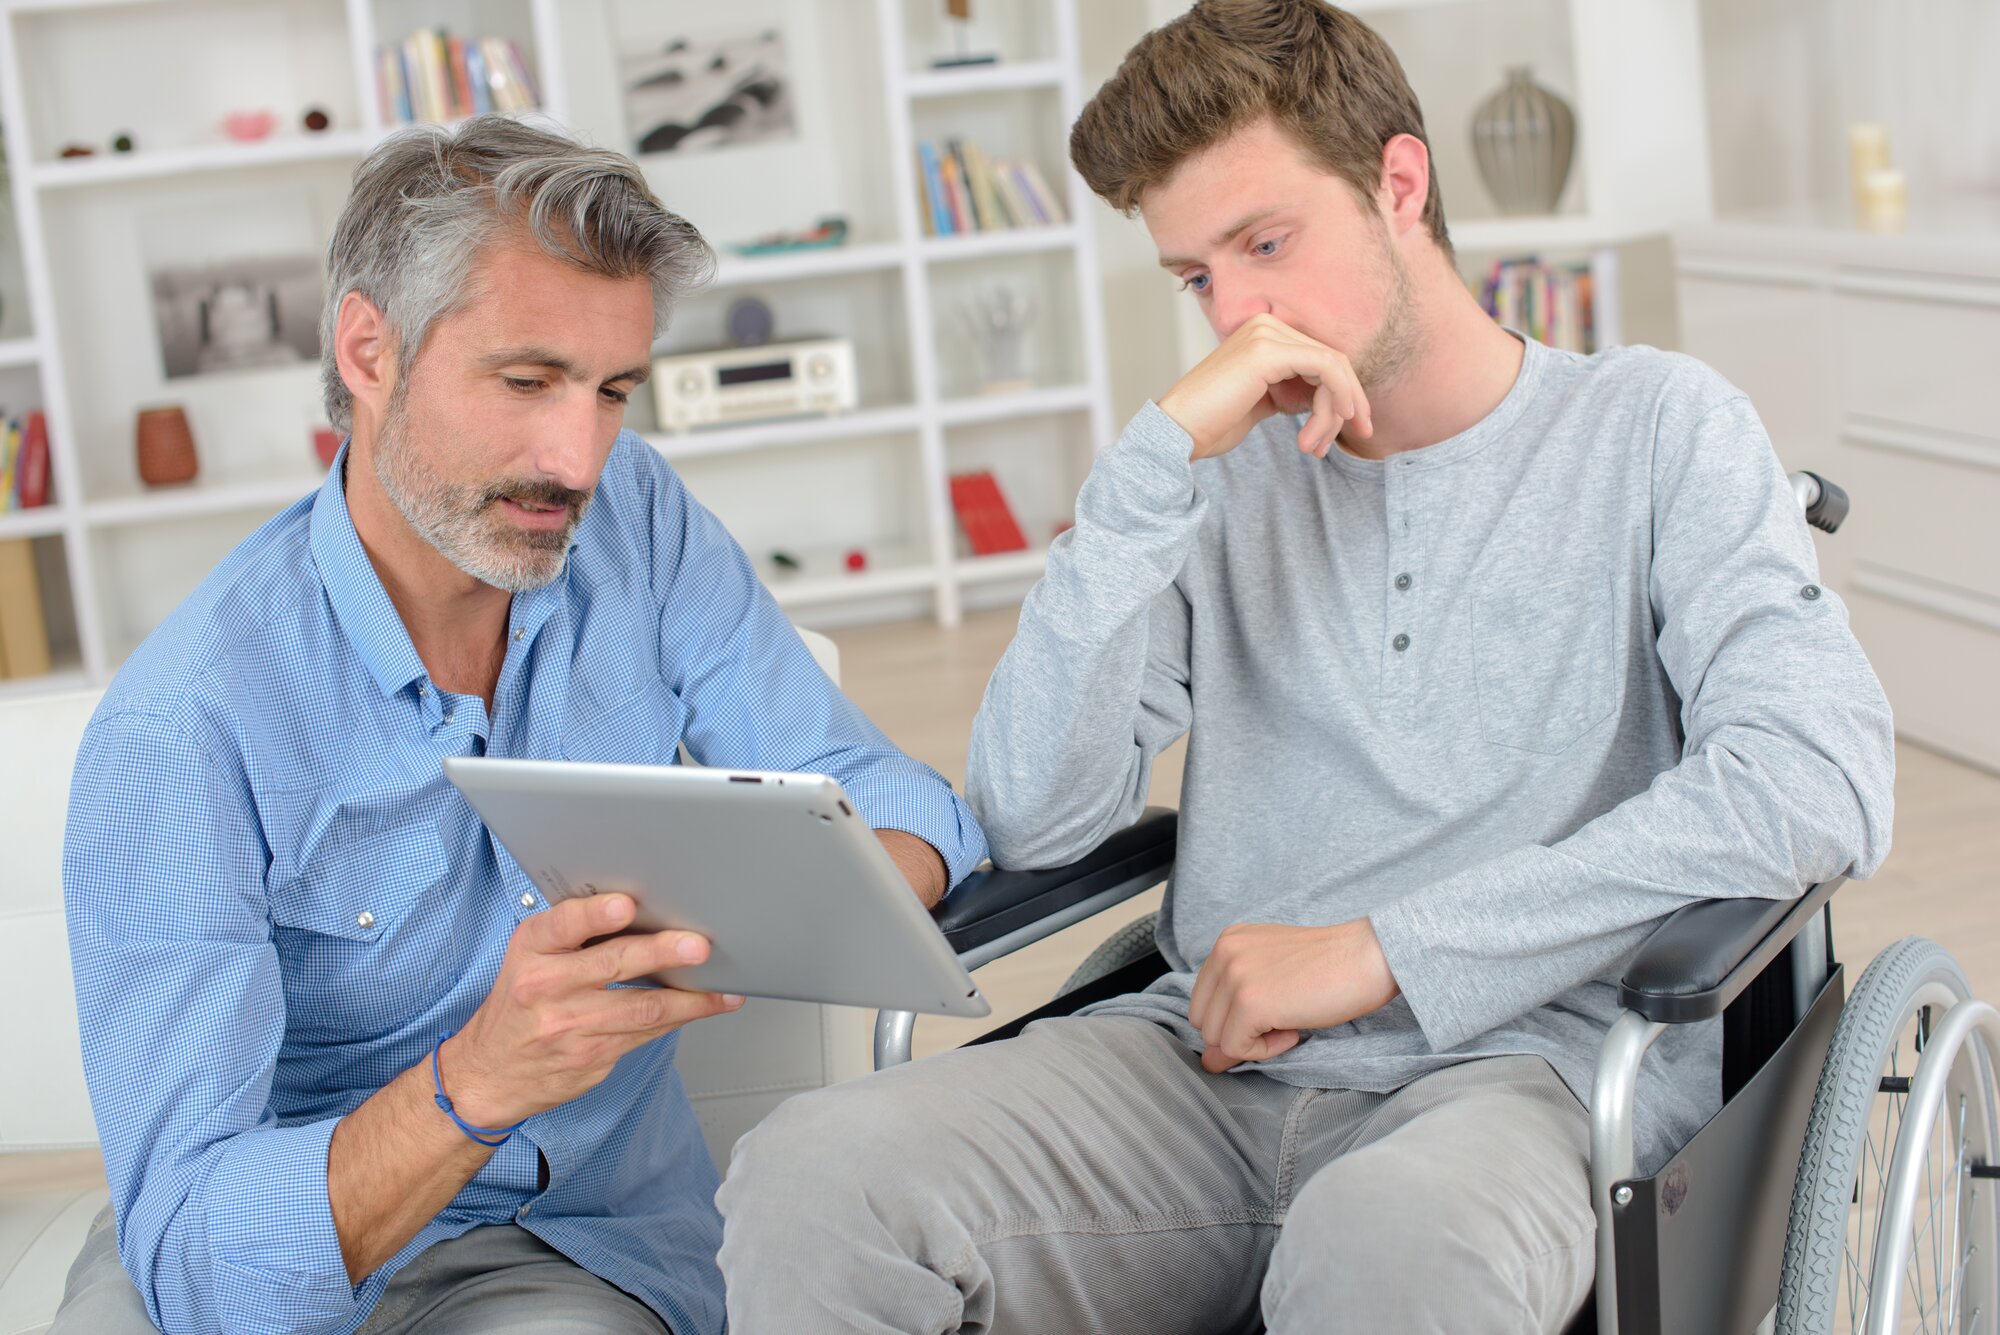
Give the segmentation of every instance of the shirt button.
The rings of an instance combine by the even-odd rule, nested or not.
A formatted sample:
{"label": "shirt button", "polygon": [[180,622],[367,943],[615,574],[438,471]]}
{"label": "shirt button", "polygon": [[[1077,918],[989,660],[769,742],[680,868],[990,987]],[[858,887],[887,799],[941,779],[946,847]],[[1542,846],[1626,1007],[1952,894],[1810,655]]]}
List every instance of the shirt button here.
{"label": "shirt button", "polygon": [[371,928],[374,924],[375,918],[371,911],[362,911],[357,916],[356,921],[358,926],[364,929]]}
{"label": "shirt button", "polygon": [[1801,596],[1808,601],[1817,600],[1821,595],[1821,588],[1815,584],[1807,584],[1801,590]]}
{"label": "shirt button", "polygon": [[522,908],[527,909],[532,909],[535,904],[534,895],[530,892],[523,892],[519,901]]}
{"label": "shirt button", "polygon": [[1393,649],[1399,652],[1405,651],[1409,647],[1410,637],[1405,633],[1399,633],[1394,638],[1392,642]]}
{"label": "shirt button", "polygon": [[532,1202],[521,1206],[517,1212],[517,1217],[522,1218],[527,1218],[532,1212],[533,1207]]}
{"label": "shirt button", "polygon": [[1400,591],[1405,591],[1409,589],[1413,582],[1411,575],[1407,573],[1401,573],[1396,576],[1394,582],[1395,588]]}
{"label": "shirt button", "polygon": [[517,642],[521,640],[525,634],[525,627],[515,628],[513,635],[513,639]]}

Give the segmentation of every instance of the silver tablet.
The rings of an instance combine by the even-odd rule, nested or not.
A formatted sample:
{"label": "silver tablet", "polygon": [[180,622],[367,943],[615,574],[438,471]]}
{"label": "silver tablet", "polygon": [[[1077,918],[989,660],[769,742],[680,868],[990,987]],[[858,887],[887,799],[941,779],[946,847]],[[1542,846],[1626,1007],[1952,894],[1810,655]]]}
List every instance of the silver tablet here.
{"label": "silver tablet", "polygon": [[633,930],[695,930],[710,940],[707,962],[658,974],[657,981],[687,988],[765,997],[974,1017],[989,1015],[991,1009],[872,831],[835,780],[822,775],[451,756],[442,762],[447,775],[550,903],[600,892],[628,892],[639,906]]}

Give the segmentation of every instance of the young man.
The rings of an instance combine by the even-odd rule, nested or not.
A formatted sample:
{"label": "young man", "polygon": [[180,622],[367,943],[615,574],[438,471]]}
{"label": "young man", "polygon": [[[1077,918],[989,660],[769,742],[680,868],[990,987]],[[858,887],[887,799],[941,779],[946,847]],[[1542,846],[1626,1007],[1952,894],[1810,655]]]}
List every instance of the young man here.
{"label": "young man", "polygon": [[64,875],[86,1063],[113,1199],[73,1272],[59,1332],[252,1331],[720,1333],[724,1326],[712,1164],[672,1063],[679,1026],[740,1004],[740,997],[611,985],[706,955],[707,942],[684,932],[599,939],[631,922],[632,901],[614,894],[549,907],[440,772],[443,756],[474,754],[671,764],[680,743],[705,764],[832,773],[841,780],[926,904],[984,856],[976,824],[939,775],[901,755],[828,681],[731,540],[651,449],[619,426],[672,302],[710,267],[707,244],[652,196],[631,161],[500,117],[393,135],[362,164],[330,247],[324,381],[329,412],[352,433],[324,486],[250,537],[130,659],[88,728],[74,780]]}
{"label": "young man", "polygon": [[[1812,546],[1769,443],[1743,396],[1692,360],[1638,347],[1579,357],[1532,344],[1486,319],[1455,274],[1418,108],[1390,51],[1360,22],[1315,0],[1210,0],[1140,43],[1074,127],[1072,158],[1099,195],[1142,216],[1166,266],[1210,319],[1222,345],[1138,416],[1098,461],[988,692],[974,731],[968,791],[1003,865],[1062,864],[1139,814],[1156,754],[1187,735],[1179,856],[1158,938],[1172,970],[1142,995],[790,1103],[742,1145],[721,1196],[733,1331],[1071,1332],[1556,1331],[1583,1305],[1593,1274],[1584,1098],[1623,960],[1665,913],[1705,896],[1794,897],[1807,882],[1876,868],[1889,842],[1892,764],[1890,713],[1836,598],[1817,585]],[[1719,1097],[1716,1030],[1673,1029],[1643,1068],[1641,1151],[1655,1162],[1698,1126]]]}

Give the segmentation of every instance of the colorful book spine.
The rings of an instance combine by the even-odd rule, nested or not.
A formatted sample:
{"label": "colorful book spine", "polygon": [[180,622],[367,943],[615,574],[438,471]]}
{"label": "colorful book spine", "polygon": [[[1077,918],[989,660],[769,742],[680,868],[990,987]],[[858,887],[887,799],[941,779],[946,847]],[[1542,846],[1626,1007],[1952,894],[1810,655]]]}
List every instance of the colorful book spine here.
{"label": "colorful book spine", "polygon": [[1014,178],[1014,164],[1008,160],[993,163],[995,185],[1008,212],[1016,226],[1026,228],[1040,225],[1040,220],[1027,202]]}
{"label": "colorful book spine", "polygon": [[1049,224],[1060,224],[1067,221],[1067,215],[1058,195],[1051,190],[1034,163],[1025,161],[1019,164],[1022,179],[1034,198],[1036,206]]}
{"label": "colorful book spine", "polygon": [[517,44],[510,39],[504,43],[515,80],[522,94],[523,104],[518,110],[534,110],[541,105],[532,69]]}
{"label": "colorful book spine", "polygon": [[459,117],[467,117],[474,114],[475,101],[472,91],[467,60],[467,44],[462,38],[450,37],[447,41],[447,57],[450,74],[450,84],[453,94],[453,115]]}
{"label": "colorful book spine", "polygon": [[494,107],[490,84],[490,76],[480,44],[476,40],[464,43],[464,50],[470,90],[473,102],[473,114],[480,115],[491,113]]}
{"label": "colorful book spine", "polygon": [[987,470],[952,475],[950,482],[951,501],[973,555],[982,556],[1027,549],[1028,543],[993,474]]}
{"label": "colorful book spine", "polygon": [[19,509],[40,508],[49,502],[50,465],[50,450],[45,414],[38,409],[28,413],[16,463],[15,491]]}
{"label": "colorful book spine", "polygon": [[942,236],[952,235],[955,231],[948,199],[942,177],[941,163],[935,145],[925,140],[918,147],[924,197],[933,233]]}
{"label": "colorful book spine", "polygon": [[11,418],[0,424],[0,514],[18,508],[16,477],[20,449],[21,433],[19,420]]}
{"label": "colorful book spine", "polygon": [[941,155],[940,170],[953,223],[953,232],[958,233],[969,233],[977,229],[971,214],[969,198],[966,194],[957,158],[948,151]]}
{"label": "colorful book spine", "polygon": [[962,147],[969,169],[974,202],[983,227],[988,230],[1008,230],[1014,225],[1003,204],[996,186],[990,161],[976,144],[967,143]]}

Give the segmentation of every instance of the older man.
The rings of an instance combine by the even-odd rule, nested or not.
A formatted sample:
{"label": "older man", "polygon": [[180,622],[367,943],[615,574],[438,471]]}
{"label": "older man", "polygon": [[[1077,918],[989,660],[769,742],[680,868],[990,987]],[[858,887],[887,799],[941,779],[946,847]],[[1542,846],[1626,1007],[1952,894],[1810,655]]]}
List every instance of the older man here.
{"label": "older man", "polygon": [[87,1068],[113,1199],[75,1267],[58,1331],[320,1331],[722,1331],[714,1171],[673,1065],[674,1031],[741,998],[606,985],[705,957],[707,942],[677,931],[589,943],[631,922],[630,899],[606,895],[549,908],[440,773],[443,756],[474,754],[673,764],[680,743],[706,764],[829,772],[845,784],[922,900],[933,903],[984,855],[977,827],[941,777],[900,754],[822,675],[740,551],[654,452],[619,426],[673,298],[706,273],[708,246],[651,195],[632,162],[502,118],[393,136],[363,162],[333,239],[323,335],[327,407],[352,435],[323,486],[248,539],[132,657],[90,725],[77,763],[64,874]]}

